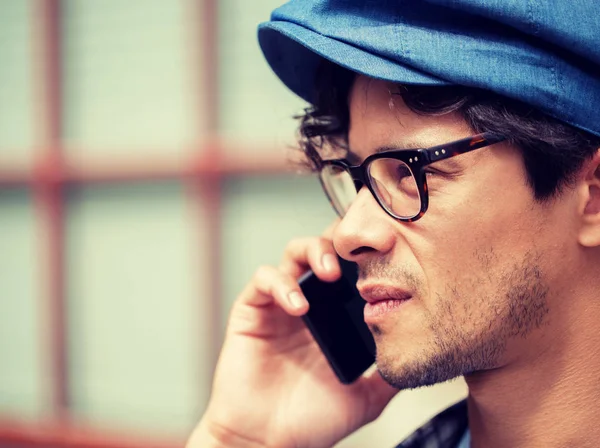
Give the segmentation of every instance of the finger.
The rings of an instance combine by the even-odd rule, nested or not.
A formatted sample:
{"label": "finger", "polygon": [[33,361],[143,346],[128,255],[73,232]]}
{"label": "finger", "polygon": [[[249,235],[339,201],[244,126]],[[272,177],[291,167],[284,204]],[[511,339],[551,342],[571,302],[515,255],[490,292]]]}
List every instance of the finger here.
{"label": "finger", "polygon": [[280,268],[284,272],[295,278],[297,278],[310,268],[321,280],[328,281],[335,281],[340,277],[341,272],[336,252],[333,247],[332,241],[322,237],[311,237],[291,240],[286,247]]}
{"label": "finger", "polygon": [[254,306],[267,306],[273,304],[277,304],[289,314],[296,316],[304,315],[308,310],[308,303],[301,291],[297,281],[294,277],[284,273],[272,266],[263,266],[256,271],[252,279],[239,296],[237,301],[242,304]]}

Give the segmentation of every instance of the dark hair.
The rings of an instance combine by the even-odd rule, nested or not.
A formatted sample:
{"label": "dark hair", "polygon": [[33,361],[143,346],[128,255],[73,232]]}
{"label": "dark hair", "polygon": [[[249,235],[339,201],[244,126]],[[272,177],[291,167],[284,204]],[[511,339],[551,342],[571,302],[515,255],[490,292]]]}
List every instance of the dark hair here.
{"label": "dark hair", "polygon": [[[573,176],[586,160],[590,158],[600,146],[600,137],[576,128],[547,115],[528,105],[485,90],[460,86],[433,86],[399,85],[397,94],[413,112],[424,115],[441,115],[453,112],[459,112],[475,132],[493,132],[505,136],[510,143],[521,149],[529,183],[536,198],[541,201],[552,197],[573,180]],[[348,94],[355,77],[354,73],[330,63],[323,63],[318,72],[313,105],[304,110],[304,114],[300,115],[299,138],[300,147],[312,169],[318,169],[321,158],[320,151],[327,146],[346,148],[349,122]]]}

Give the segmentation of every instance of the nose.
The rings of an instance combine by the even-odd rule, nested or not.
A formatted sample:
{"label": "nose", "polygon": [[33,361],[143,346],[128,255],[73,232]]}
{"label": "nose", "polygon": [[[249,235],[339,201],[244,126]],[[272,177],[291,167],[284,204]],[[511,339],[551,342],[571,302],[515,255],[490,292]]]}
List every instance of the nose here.
{"label": "nose", "polygon": [[359,263],[369,257],[385,255],[393,249],[395,242],[395,228],[397,224],[379,205],[367,187],[362,187],[344,216],[334,230],[333,237],[334,248],[342,258]]}

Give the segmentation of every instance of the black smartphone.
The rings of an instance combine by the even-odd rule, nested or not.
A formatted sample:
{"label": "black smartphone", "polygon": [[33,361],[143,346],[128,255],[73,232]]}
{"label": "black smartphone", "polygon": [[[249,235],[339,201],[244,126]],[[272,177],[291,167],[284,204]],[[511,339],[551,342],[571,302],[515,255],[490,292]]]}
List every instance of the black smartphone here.
{"label": "black smartphone", "polygon": [[366,302],[362,298],[356,288],[356,284],[358,276],[357,264],[339,258],[342,275],[338,281],[332,282],[326,282],[319,280],[311,270],[299,279],[300,287],[310,306],[309,310],[302,318],[340,381],[345,384],[351,383],[364,373],[375,361],[375,344],[371,333],[364,321],[363,311]]}

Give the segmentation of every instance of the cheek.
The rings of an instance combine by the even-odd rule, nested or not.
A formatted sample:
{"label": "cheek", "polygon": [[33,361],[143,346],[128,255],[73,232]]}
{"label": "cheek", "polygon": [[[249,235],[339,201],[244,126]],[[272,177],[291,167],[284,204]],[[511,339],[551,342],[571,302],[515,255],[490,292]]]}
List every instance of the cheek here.
{"label": "cheek", "polygon": [[408,229],[407,239],[414,257],[421,270],[429,291],[426,295],[435,301],[435,294],[445,294],[446,290],[456,288],[473,288],[474,279],[486,275],[486,270],[510,264],[513,258],[520,259],[526,251],[530,250],[539,228],[539,219],[532,211],[533,201],[531,193],[520,187],[511,191],[499,188],[482,189],[474,188],[470,191],[444,201],[440,200],[423,218]]}

